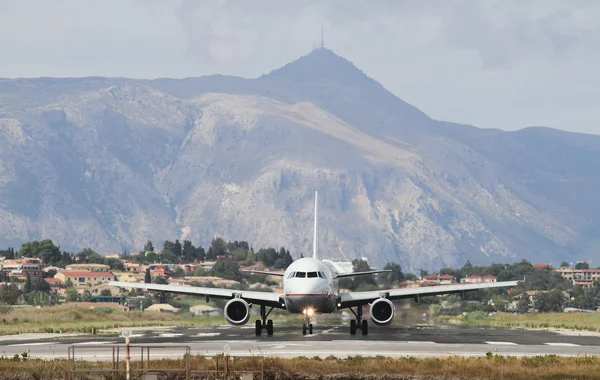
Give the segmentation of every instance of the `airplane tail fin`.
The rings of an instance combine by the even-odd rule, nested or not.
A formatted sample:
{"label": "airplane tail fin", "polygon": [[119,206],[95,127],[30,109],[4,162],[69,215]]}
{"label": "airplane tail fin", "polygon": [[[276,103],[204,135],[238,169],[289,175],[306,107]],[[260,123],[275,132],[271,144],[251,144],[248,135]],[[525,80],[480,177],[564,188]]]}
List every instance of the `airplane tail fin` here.
{"label": "airplane tail fin", "polygon": [[315,191],[315,205],[314,222],[314,226],[313,247],[313,258],[317,259],[318,257],[318,214],[317,216],[318,208],[318,191]]}

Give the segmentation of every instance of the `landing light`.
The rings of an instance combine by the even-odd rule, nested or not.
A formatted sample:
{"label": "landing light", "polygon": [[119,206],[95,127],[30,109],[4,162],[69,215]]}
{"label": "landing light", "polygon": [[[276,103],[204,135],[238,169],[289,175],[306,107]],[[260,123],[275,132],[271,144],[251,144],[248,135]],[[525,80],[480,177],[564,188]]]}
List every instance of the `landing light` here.
{"label": "landing light", "polygon": [[311,308],[306,308],[308,309],[304,309],[303,314],[310,316],[312,316],[314,314],[314,310]]}

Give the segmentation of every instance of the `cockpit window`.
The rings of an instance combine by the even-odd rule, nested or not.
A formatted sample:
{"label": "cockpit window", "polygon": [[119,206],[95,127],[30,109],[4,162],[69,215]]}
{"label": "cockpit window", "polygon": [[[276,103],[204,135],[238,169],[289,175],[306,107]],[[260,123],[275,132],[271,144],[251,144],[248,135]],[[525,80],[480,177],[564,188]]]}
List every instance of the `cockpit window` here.
{"label": "cockpit window", "polygon": [[305,278],[306,276],[306,272],[296,272],[295,277],[298,278]]}
{"label": "cockpit window", "polygon": [[319,271],[318,274],[320,278],[324,278],[324,279],[326,278],[324,273],[321,271]]}
{"label": "cockpit window", "polygon": [[317,272],[308,272],[307,275],[308,278],[314,278],[318,277],[318,276]]}
{"label": "cockpit window", "polygon": [[296,272],[290,272],[287,277],[288,278],[292,278],[294,277]]}

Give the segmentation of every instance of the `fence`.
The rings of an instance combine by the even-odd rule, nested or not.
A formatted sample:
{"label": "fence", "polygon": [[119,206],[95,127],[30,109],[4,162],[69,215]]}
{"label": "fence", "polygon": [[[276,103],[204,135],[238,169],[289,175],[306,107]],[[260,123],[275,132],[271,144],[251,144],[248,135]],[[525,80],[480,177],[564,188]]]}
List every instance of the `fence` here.
{"label": "fence", "polygon": [[[101,379],[122,380],[132,380],[201,379],[264,379],[264,357],[260,355],[260,369],[247,370],[239,368],[242,362],[250,358],[246,356],[230,356],[227,351],[223,354],[215,356],[196,355],[192,356],[190,346],[174,345],[117,345],[89,344],[87,345],[73,345],[68,348],[69,370],[69,380],[90,379],[94,375]],[[173,361],[168,367],[164,359],[183,359],[183,365],[173,367]],[[207,365],[206,360],[212,360],[212,365]],[[90,362],[90,358],[96,359],[96,363]]]}

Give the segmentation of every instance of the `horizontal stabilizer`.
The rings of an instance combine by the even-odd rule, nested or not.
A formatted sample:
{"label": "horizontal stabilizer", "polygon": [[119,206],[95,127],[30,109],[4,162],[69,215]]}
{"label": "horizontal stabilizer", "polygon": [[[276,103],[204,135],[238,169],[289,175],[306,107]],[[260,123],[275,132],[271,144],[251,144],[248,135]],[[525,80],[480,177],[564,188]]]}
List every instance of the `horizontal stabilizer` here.
{"label": "horizontal stabilizer", "polygon": [[391,270],[375,270],[373,271],[356,272],[348,273],[344,273],[338,274],[337,273],[336,278],[341,278],[357,276],[375,274],[389,272],[391,272]]}
{"label": "horizontal stabilizer", "polygon": [[284,272],[274,272],[264,271],[246,270],[240,270],[240,272],[254,274],[269,275],[282,277],[284,276]]}

